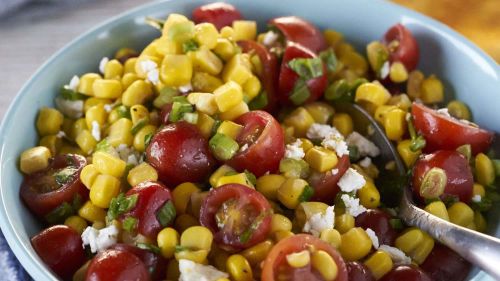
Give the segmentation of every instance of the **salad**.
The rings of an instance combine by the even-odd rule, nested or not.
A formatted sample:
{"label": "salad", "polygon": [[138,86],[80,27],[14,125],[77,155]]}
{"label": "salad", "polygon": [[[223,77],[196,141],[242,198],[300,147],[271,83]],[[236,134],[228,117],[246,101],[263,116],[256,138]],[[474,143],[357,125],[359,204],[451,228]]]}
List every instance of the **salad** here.
{"label": "salad", "polygon": [[[463,102],[456,100],[445,103],[443,83],[434,75],[425,74],[418,70],[419,46],[411,32],[401,24],[394,24],[379,40],[371,41],[361,53],[345,40],[342,34],[332,29],[321,30],[305,19],[289,16],[270,19],[266,30],[259,33],[255,21],[245,19],[234,6],[223,3],[212,3],[195,8],[191,19],[179,14],[170,14],[165,21],[147,18],[146,22],[159,30],[159,35],[141,51],[122,48],[111,58],[104,57],[92,72],[75,75],[57,94],[54,108],[42,107],[35,124],[40,138],[37,145],[20,154],[20,169],[24,176],[19,197],[46,228],[31,239],[33,248],[50,269],[63,280],[204,280],[208,281],[367,280],[464,280],[470,268],[469,263],[418,228],[406,226],[397,216],[402,189],[409,183],[417,204],[431,214],[464,227],[483,232],[487,227],[484,214],[498,198],[495,181],[500,173],[500,161],[488,152],[494,134],[473,123],[471,112]],[[394,161],[377,166],[380,149],[365,135],[358,131],[353,117],[338,110],[340,103],[358,103],[377,120],[397,149],[408,170],[407,176],[397,175]]]}

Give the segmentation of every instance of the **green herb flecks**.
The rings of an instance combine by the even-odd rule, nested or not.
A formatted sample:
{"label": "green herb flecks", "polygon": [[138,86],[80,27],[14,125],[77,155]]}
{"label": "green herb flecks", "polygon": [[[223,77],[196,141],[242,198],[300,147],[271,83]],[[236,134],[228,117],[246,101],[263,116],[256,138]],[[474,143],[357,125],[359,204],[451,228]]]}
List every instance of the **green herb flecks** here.
{"label": "green herb flecks", "polygon": [[126,231],[130,233],[132,233],[136,230],[138,221],[135,217],[129,216],[122,221],[122,228]]}
{"label": "green herb flecks", "polygon": [[78,169],[74,167],[69,166],[59,171],[58,172],[54,174],[54,178],[58,186],[62,186],[73,180],[75,174],[77,173]]}
{"label": "green herb flecks", "polygon": [[117,197],[113,198],[110,203],[110,206],[107,213],[107,220],[110,221],[127,212],[134,208],[136,206],[138,198],[138,194],[134,194],[126,197],[124,193],[120,193]]}
{"label": "green herb flecks", "polygon": [[302,78],[306,81],[312,79],[319,77],[323,75],[323,63],[321,57],[316,57],[314,58],[297,58],[293,59],[288,62],[288,66],[296,73]]}
{"label": "green herb flecks", "polygon": [[164,204],[158,211],[156,214],[156,216],[159,222],[162,227],[166,227],[172,223],[176,216],[176,211],[172,201],[169,200],[169,201]]}

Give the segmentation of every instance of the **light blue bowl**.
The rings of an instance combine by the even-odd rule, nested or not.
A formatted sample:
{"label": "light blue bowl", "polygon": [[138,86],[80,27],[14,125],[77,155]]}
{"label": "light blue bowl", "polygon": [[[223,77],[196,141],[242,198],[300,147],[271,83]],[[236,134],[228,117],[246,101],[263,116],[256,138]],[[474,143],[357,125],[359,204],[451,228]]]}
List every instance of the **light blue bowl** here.
{"label": "light blue bowl", "polygon": [[[208,1],[182,0],[175,0],[152,3],[138,8],[110,20],[76,39],[49,59],[23,87],[10,107],[0,128],[0,157],[1,161],[0,174],[0,224],[8,243],[21,263],[35,280],[58,280],[36,255],[30,243],[30,237],[41,230],[41,226],[21,203],[18,193],[22,177],[18,170],[18,156],[23,150],[36,144],[37,137],[34,126],[37,109],[43,106],[53,106],[53,100],[60,86],[68,82],[73,75],[97,70],[99,60],[105,56],[110,57],[119,47],[128,46],[140,49],[159,33],[144,24],[144,16],[163,18],[168,14],[174,12],[190,15],[193,8]],[[248,1],[236,0],[231,2],[235,4],[247,18],[258,20],[263,28],[267,20],[275,16],[292,15],[300,16],[312,21],[322,28],[333,28],[341,32],[361,51],[368,42],[380,38],[387,28],[400,21],[410,29],[417,38],[421,48],[421,61],[419,67],[427,74],[435,73],[446,82],[446,94],[456,96],[467,103],[471,108],[477,123],[489,129],[500,132],[499,67],[493,60],[463,37],[442,24],[416,13],[387,2],[371,0],[325,0],[307,1],[289,0],[285,2],[280,1],[258,0]],[[490,217],[490,233],[500,236],[498,222],[500,207]],[[472,280],[493,280],[484,273],[476,270],[471,275]]]}

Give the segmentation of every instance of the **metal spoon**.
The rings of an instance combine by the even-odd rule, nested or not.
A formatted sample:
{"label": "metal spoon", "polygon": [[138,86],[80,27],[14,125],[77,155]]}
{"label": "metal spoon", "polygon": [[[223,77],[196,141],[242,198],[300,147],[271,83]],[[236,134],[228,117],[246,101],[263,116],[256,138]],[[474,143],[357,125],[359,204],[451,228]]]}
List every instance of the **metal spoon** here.
{"label": "metal spoon", "polygon": [[[400,209],[398,215],[406,224],[417,227],[425,231],[436,240],[445,245],[473,264],[481,268],[497,280],[500,280],[500,239],[490,236],[462,227],[439,218],[419,208],[413,204],[411,192],[408,185],[403,190],[399,206]],[[378,160],[380,164],[387,163],[393,160],[397,170],[400,175],[406,175],[405,167],[400,158],[395,148],[385,135],[384,131],[372,117],[371,115],[358,105],[349,103],[334,104],[337,111],[348,113],[353,119],[355,126],[355,130],[367,137],[380,148],[381,154]]]}

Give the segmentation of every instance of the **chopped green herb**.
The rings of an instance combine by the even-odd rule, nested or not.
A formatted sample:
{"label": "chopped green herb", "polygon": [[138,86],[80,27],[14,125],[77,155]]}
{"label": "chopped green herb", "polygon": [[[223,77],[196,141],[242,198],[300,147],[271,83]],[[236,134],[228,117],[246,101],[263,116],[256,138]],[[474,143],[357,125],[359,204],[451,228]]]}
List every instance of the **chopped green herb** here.
{"label": "chopped green herb", "polygon": [[70,204],[66,202],[63,202],[63,203],[51,211],[47,214],[45,216],[46,221],[50,224],[56,224],[64,222],[64,220],[75,213],[74,210]]}
{"label": "chopped green herb", "polygon": [[314,194],[314,190],[311,186],[307,185],[306,185],[303,190],[301,194],[298,199],[299,202],[307,202]]}
{"label": "chopped green herb", "polygon": [[396,230],[402,230],[404,227],[404,225],[401,219],[393,218],[395,219],[390,219],[389,222],[392,228]]}
{"label": "chopped green herb", "polygon": [[124,118],[131,119],[131,116],[130,111],[128,107],[124,105],[119,105],[121,106],[117,106],[114,110],[118,113],[119,118]]}
{"label": "chopped green herb", "polygon": [[149,17],[146,17],[145,20],[146,23],[151,26],[161,31],[163,30],[163,25],[164,27],[165,21],[163,20],[157,19]]}
{"label": "chopped green herb", "polygon": [[160,91],[159,95],[155,98],[153,102],[153,106],[160,109],[165,105],[173,102],[173,98],[179,94],[177,90],[171,87],[165,87],[160,90]]}
{"label": "chopped green herb", "polygon": [[174,122],[181,120],[184,114],[193,112],[194,110],[193,106],[186,101],[187,102],[179,101],[175,101],[175,99],[180,97],[174,97],[174,101],[172,105],[172,109],[169,115],[169,121]]}
{"label": "chopped green herb", "polygon": [[239,151],[239,146],[237,142],[231,138],[223,134],[217,133],[209,140],[209,145],[210,149],[213,154],[218,160],[225,161],[230,159]]}
{"label": "chopped green herb", "polygon": [[71,205],[72,205],[73,210],[79,210],[83,204],[82,205],[82,200],[81,196],[77,193],[74,197]]}
{"label": "chopped green herb", "polygon": [[172,101],[175,102],[183,103],[188,104],[189,104],[188,100],[186,96],[174,96],[173,98],[172,96]]}
{"label": "chopped green herb", "polygon": [[138,248],[152,252],[156,254],[160,254],[161,251],[159,247],[155,245],[146,243],[137,243],[136,245]]}
{"label": "chopped green herb", "polygon": [[109,143],[107,140],[108,139],[103,139],[103,140],[96,144],[95,151],[95,152],[100,151],[110,153],[110,152],[112,153],[115,151],[113,147]]}
{"label": "chopped green herb", "polygon": [[280,161],[279,169],[280,171],[285,177],[290,178],[305,178],[309,175],[310,171],[309,164],[305,161],[302,159],[285,158]]}
{"label": "chopped green herb", "polygon": [[288,62],[288,66],[302,78],[307,81],[308,80],[319,77],[323,75],[323,63],[320,57],[313,58],[297,58],[293,59]]}
{"label": "chopped green herb", "polygon": [[248,180],[252,185],[256,185],[257,180],[255,175],[249,171],[245,169],[244,172],[246,176],[246,177]]}
{"label": "chopped green herb", "polygon": [[359,148],[355,145],[350,145],[348,146],[349,156],[350,162],[353,163],[358,162],[356,161],[360,160],[361,156],[359,152]]}
{"label": "chopped green herb", "polygon": [[75,91],[64,87],[62,88],[61,89],[60,94],[63,99],[72,101],[83,100],[87,98],[86,96]]}
{"label": "chopped green herb", "polygon": [[59,186],[62,186],[67,183],[71,181],[78,170],[79,169],[69,166],[61,170],[54,174],[54,178],[56,182]]}
{"label": "chopped green herb", "polygon": [[486,197],[481,198],[481,201],[477,202],[473,201],[470,202],[471,207],[475,210],[477,210],[481,212],[485,212],[489,210],[490,210],[493,205],[493,203],[491,199],[485,196]]}
{"label": "chopped green herb", "polygon": [[198,113],[196,112],[187,112],[183,114],[182,119],[183,120],[189,123],[194,124],[196,125],[198,121]]}
{"label": "chopped green herb", "polygon": [[352,91],[351,92],[351,88],[345,79],[340,79],[331,84],[326,90],[325,93],[325,99],[329,101],[350,102],[354,102],[354,95]]}
{"label": "chopped green herb", "polygon": [[199,47],[197,43],[193,39],[185,41],[182,45],[183,51],[185,53],[192,51],[194,51],[198,50]]}
{"label": "chopped green herb", "polygon": [[177,253],[185,251],[190,250],[189,248],[184,246],[178,245],[176,245],[175,248],[175,253]]}
{"label": "chopped green herb", "polygon": [[107,215],[107,219],[110,221],[116,218],[120,215],[125,213],[129,211],[135,207],[138,199],[138,194],[127,196],[126,197],[124,193],[120,193],[119,195],[111,200]]}
{"label": "chopped green herb", "polygon": [[349,85],[350,91],[354,97],[354,95],[358,87],[363,84],[370,82],[367,79],[363,78],[358,78],[355,80]]}
{"label": "chopped green herb", "polygon": [[338,62],[334,52],[332,48],[328,48],[327,50],[323,51],[319,54],[319,57],[322,59],[326,66],[328,71],[333,72],[335,72],[338,64]]}
{"label": "chopped green herb", "polygon": [[496,177],[500,177],[500,160],[498,159],[492,159],[493,164],[495,169],[495,173]]}
{"label": "chopped green herb", "polygon": [[145,135],[144,139],[144,143],[145,147],[147,147],[151,141],[152,138],[154,134],[152,133],[148,133],[150,134]]}
{"label": "chopped green herb", "polygon": [[309,98],[311,94],[308,87],[306,81],[305,83],[304,79],[299,78],[296,82],[293,90],[291,96],[290,94],[289,98],[293,103],[295,105],[299,105],[305,102]]}
{"label": "chopped green herb", "polygon": [[137,226],[138,221],[135,217],[129,216],[122,221],[122,226],[124,230],[130,233],[134,232]]}
{"label": "chopped green herb", "polygon": [[165,227],[167,226],[175,219],[176,215],[176,211],[174,206],[171,200],[169,200],[162,206],[156,214],[156,216],[161,226]]}
{"label": "chopped green herb", "polygon": [[266,107],[268,103],[268,97],[266,92],[265,91],[261,91],[254,99],[252,99],[248,105],[249,105],[250,110],[255,110],[262,109]]}
{"label": "chopped green herb", "polygon": [[416,152],[424,148],[426,144],[426,142],[423,136],[419,136],[414,139],[412,139],[410,145],[410,149],[412,152]]}
{"label": "chopped green herb", "polygon": [[131,133],[134,135],[138,133],[142,128],[148,124],[148,118],[141,118],[136,124],[135,123],[131,129]]}

